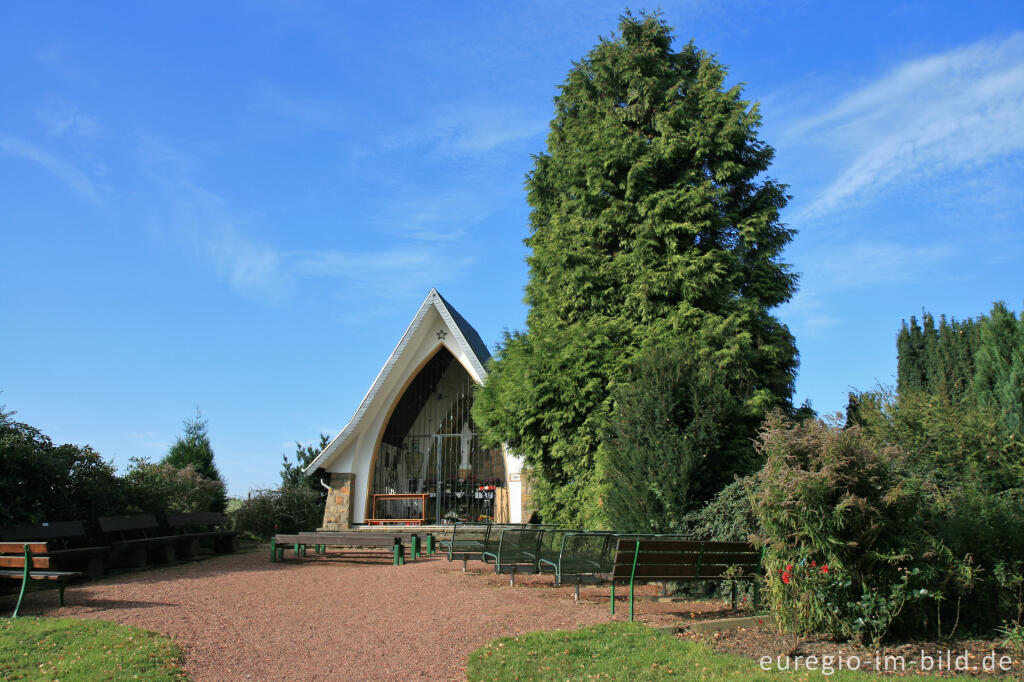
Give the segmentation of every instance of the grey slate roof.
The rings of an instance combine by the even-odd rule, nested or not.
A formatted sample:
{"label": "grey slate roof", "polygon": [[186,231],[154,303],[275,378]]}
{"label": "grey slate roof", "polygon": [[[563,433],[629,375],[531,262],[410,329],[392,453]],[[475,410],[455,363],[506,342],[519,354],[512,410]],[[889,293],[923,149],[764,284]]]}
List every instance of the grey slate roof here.
{"label": "grey slate roof", "polygon": [[463,336],[469,344],[473,352],[485,369],[487,361],[490,359],[491,355],[486,345],[476,330],[469,323],[440,293],[433,289],[440,301],[447,309]]}

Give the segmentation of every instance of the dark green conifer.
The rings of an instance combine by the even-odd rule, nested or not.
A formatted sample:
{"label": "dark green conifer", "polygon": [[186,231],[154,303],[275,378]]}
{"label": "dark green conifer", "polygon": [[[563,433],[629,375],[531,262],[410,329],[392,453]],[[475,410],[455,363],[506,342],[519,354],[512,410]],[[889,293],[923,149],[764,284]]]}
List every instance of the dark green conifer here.
{"label": "dark green conifer", "polygon": [[692,347],[694,362],[719,376],[728,376],[743,409],[753,418],[774,406],[789,407],[798,355],[790,332],[769,311],[792,297],[797,277],[778,259],[794,233],[780,222],[779,211],[787,202],[785,187],[766,175],[775,151],[756,136],[760,121],[757,106],[742,100],[740,86],[725,87],[726,68],[690,42],[673,51],[673,33],[659,15],[622,16],[618,34],[605,38],[571,69],[557,96],[546,152],[538,155],[526,182],[531,208],[527,330],[506,336],[492,364],[488,380],[477,398],[474,417],[491,435],[525,456],[532,470],[533,500],[544,519],[573,525],[607,523],[600,507],[608,420],[614,411],[613,389],[627,379],[627,368],[644,348]]}

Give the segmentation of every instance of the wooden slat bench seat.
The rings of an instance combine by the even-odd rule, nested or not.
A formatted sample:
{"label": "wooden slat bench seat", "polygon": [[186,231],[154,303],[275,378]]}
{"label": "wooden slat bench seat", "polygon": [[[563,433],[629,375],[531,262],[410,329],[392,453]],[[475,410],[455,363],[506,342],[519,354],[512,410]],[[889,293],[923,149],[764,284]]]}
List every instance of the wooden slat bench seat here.
{"label": "wooden slat bench seat", "polygon": [[138,514],[103,517],[98,518],[99,525],[111,545],[111,561],[119,562],[134,567],[143,567],[150,559],[161,564],[173,561],[176,556],[176,547],[180,538],[159,525],[153,514]]}
{"label": "wooden slat bench seat", "polygon": [[633,619],[634,588],[636,584],[651,582],[672,582],[704,580],[722,581],[733,580],[733,608],[736,602],[735,581],[742,580],[754,581],[754,607],[756,612],[759,600],[758,580],[762,574],[760,550],[749,543],[739,542],[676,540],[659,538],[643,539],[618,538],[611,578],[611,614],[615,607],[615,586],[616,582],[629,584],[630,621]]}
{"label": "wooden slat bench seat", "polygon": [[64,521],[12,527],[0,530],[0,541],[16,542],[35,541],[44,541],[48,543],[48,555],[54,562],[54,568],[60,570],[80,571],[92,579],[102,576],[104,559],[111,551],[110,546],[97,546],[89,540],[84,524],[80,521]]}
{"label": "wooden slat bench seat", "polygon": [[48,554],[49,548],[47,542],[0,542],[0,578],[7,580],[21,580],[19,596],[12,617],[17,617],[24,597],[33,582],[38,581],[55,582],[59,589],[59,606],[64,607],[64,592],[66,583],[71,579],[82,576],[82,572],[57,570],[52,566],[54,562]]}
{"label": "wooden slat bench seat", "polygon": [[218,512],[168,513],[166,517],[168,527],[172,529],[178,538],[176,546],[178,553],[188,557],[198,555],[202,542],[208,541],[214,551],[220,553],[238,551],[240,544],[239,531],[223,529],[226,519],[225,514]]}
{"label": "wooden slat bench seat", "polygon": [[[282,561],[286,547],[292,547],[296,557],[305,556],[307,549],[311,547],[318,553],[324,553],[327,547],[379,547],[392,549],[394,566],[405,564],[405,547],[408,542],[412,560],[420,557],[421,539],[419,534],[406,532],[382,533],[329,531],[331,532],[308,532],[292,534],[277,534],[271,540],[271,562]],[[427,544],[432,545],[428,533]]]}

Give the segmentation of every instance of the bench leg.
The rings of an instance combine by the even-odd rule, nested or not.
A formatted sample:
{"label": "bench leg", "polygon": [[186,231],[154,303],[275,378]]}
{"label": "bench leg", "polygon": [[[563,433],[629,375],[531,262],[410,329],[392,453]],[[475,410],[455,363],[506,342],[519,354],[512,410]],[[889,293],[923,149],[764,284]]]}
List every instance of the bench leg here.
{"label": "bench leg", "polygon": [[513,568],[510,572],[510,587],[514,587],[515,583],[515,581],[516,570],[514,566]]}
{"label": "bench leg", "polygon": [[58,607],[65,607],[65,583],[62,579],[59,583],[59,590]]}
{"label": "bench leg", "polygon": [[271,562],[277,562],[277,548],[276,543],[274,538],[272,538],[270,544],[270,548]]}
{"label": "bench leg", "polygon": [[463,564],[462,571],[465,572],[467,571],[467,563],[468,559],[464,556],[463,560]]}
{"label": "bench leg", "polygon": [[736,580],[731,580],[731,606],[734,611],[736,608],[737,599]]}
{"label": "bench leg", "polygon": [[615,584],[613,580],[611,584],[610,601],[610,612],[613,616],[615,613]]}
{"label": "bench leg", "polygon": [[580,584],[577,580],[574,585],[574,599],[577,603],[580,599],[579,594]]}
{"label": "bench leg", "polygon": [[427,533],[426,538],[426,552],[427,556],[432,556],[435,552],[434,541],[434,537],[431,533]]}
{"label": "bench leg", "polygon": [[414,562],[419,556],[420,549],[419,546],[419,539],[418,535],[413,534],[410,539],[410,550],[411,558]]}
{"label": "bench leg", "polygon": [[24,560],[23,579],[21,589],[19,595],[12,617],[17,618],[25,593],[27,592],[30,578],[29,577],[32,563],[31,560],[31,553],[29,545],[25,543],[24,548]]}

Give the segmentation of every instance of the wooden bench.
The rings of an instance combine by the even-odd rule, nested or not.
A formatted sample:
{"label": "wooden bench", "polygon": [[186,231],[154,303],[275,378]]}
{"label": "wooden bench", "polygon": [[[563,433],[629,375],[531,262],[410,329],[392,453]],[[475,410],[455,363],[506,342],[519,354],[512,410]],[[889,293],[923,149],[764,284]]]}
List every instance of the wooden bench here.
{"label": "wooden bench", "polygon": [[659,538],[643,539],[618,538],[611,578],[611,614],[615,613],[615,586],[617,582],[629,584],[629,620],[633,621],[634,605],[634,588],[636,584],[651,582],[712,581],[732,581],[732,603],[736,606],[735,581],[744,580],[753,581],[755,613],[759,602],[759,580],[762,575],[761,550],[745,542],[675,540]]}
{"label": "wooden bench", "polygon": [[111,544],[111,561],[119,562],[132,567],[140,568],[146,565],[148,558],[157,563],[168,563],[176,558],[176,548],[182,538],[176,535],[169,535],[167,530],[159,525],[153,514],[138,514],[103,517],[98,518],[99,526]]}
{"label": "wooden bench", "polygon": [[16,542],[43,541],[48,543],[48,556],[52,559],[54,569],[80,571],[90,578],[97,578],[102,575],[104,559],[110,552],[110,546],[91,546],[84,524],[80,521],[64,521],[12,527],[0,530],[0,541]]}
{"label": "wooden bench", "polygon": [[194,556],[198,554],[201,546],[201,541],[209,541],[214,551],[220,553],[238,551],[240,544],[239,531],[229,530],[221,528],[226,522],[225,514],[218,512],[193,512],[185,513],[166,514],[167,526],[174,531],[178,539],[176,546],[177,552],[185,556]]}
{"label": "wooden bench", "polygon": [[12,617],[17,617],[23,600],[33,581],[43,581],[56,582],[59,588],[59,606],[64,607],[64,592],[67,581],[73,578],[81,576],[82,572],[55,570],[51,565],[52,561],[48,554],[49,548],[46,542],[0,542],[0,578],[12,580],[21,580],[20,593]]}
{"label": "wooden bench", "polygon": [[421,544],[419,535],[415,533],[396,533],[342,532],[333,531],[329,532],[314,532],[291,534],[277,534],[271,540],[271,562],[283,561],[286,547],[292,547],[296,557],[305,556],[308,548],[312,547],[316,553],[324,554],[327,547],[391,547],[393,555],[393,565],[397,566],[405,564],[405,543],[409,542],[411,558],[415,561],[420,555]]}

